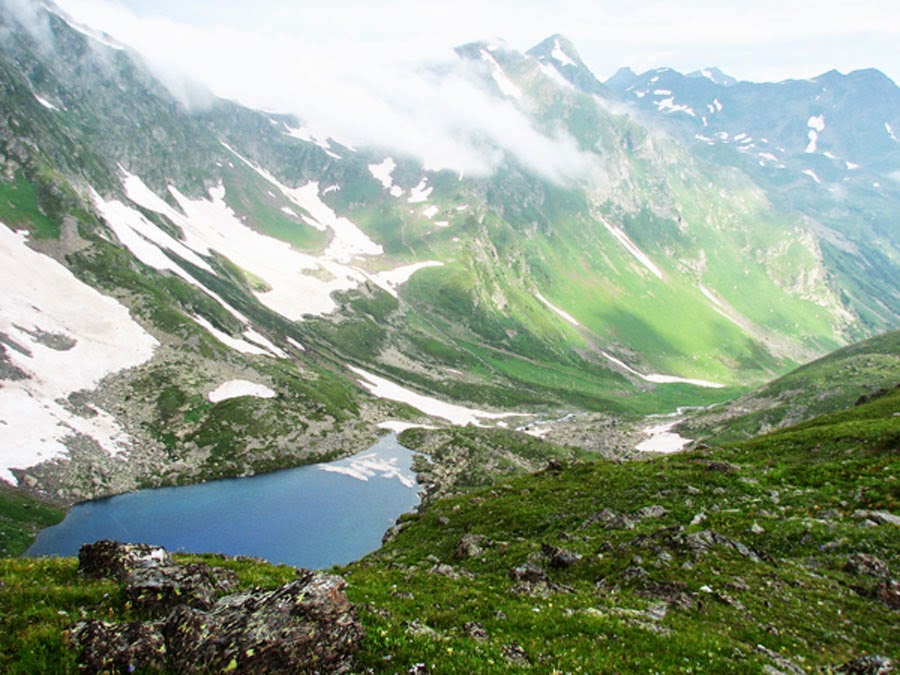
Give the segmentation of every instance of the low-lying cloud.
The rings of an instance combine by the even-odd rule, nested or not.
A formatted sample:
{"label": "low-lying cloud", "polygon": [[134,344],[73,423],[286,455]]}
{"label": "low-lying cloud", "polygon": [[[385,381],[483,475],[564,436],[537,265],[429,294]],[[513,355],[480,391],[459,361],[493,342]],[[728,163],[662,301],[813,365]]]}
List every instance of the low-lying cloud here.
{"label": "low-lying cloud", "polygon": [[377,148],[388,154],[418,158],[429,170],[448,169],[466,175],[488,176],[507,154],[549,180],[559,183],[588,177],[592,170],[592,156],[579,150],[573,139],[561,132],[551,136],[537,129],[514,103],[492,94],[448,45],[423,47],[424,58],[411,58],[408,45],[361,41],[342,37],[338,26],[333,37],[324,41],[306,41],[291,32],[291,24],[278,27],[256,23],[252,30],[221,25],[199,27],[163,18],[140,17],[122,5],[104,0],[62,0],[61,7],[77,19],[89,16],[92,26],[135,48],[172,93],[188,106],[204,99],[193,82],[202,82],[218,96],[266,111],[294,114],[318,134],[331,137],[348,146]]}

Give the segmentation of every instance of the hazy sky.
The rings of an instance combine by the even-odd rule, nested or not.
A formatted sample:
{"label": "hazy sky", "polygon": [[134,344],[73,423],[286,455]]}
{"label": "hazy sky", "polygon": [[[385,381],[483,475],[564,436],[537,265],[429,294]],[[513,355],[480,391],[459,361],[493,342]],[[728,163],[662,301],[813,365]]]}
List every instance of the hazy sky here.
{"label": "hazy sky", "polygon": [[584,159],[568,138],[539,137],[512,103],[487,96],[463,77],[444,77],[439,82],[420,64],[452,63],[454,46],[475,40],[502,38],[510,47],[524,51],[554,32],[572,39],[586,65],[603,81],[624,65],[640,71],[666,65],[685,72],[713,65],[738,78],[758,81],[810,77],[834,68],[842,72],[874,66],[900,82],[900,3],[895,0],[756,0],[752,3],[711,0],[682,0],[678,2],[583,0],[456,0],[442,4],[407,0],[385,3],[357,0],[299,1],[261,0],[56,0],[58,5],[80,22],[104,31],[141,52],[177,95],[189,100],[193,91],[184,78],[205,84],[217,94],[262,109],[295,113],[314,129],[354,144],[374,144],[418,157],[434,168],[453,168],[467,173],[489,171],[498,159],[472,139],[483,133],[554,179],[583,172]]}

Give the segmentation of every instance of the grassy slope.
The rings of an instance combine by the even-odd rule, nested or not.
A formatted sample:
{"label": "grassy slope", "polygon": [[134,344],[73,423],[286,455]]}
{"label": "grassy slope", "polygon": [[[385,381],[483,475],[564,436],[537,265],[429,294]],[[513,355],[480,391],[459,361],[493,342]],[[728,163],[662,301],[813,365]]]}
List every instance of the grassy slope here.
{"label": "grassy slope", "polygon": [[[721,450],[690,453],[623,465],[601,462],[575,464],[559,473],[547,471],[515,479],[477,493],[437,503],[381,550],[347,569],[352,598],[362,604],[369,633],[362,662],[380,672],[402,670],[417,662],[435,664],[437,672],[505,672],[509,667],[502,650],[515,641],[539,671],[757,672],[765,664],[776,665],[755,647],[760,644],[806,667],[841,664],[855,655],[874,652],[897,656],[900,632],[894,612],[864,594],[876,581],[847,573],[842,568],[852,552],[871,553],[897,566],[900,528],[889,525],[866,527],[851,514],[858,509],[899,511],[900,497],[895,477],[900,469],[900,420],[892,415],[900,405],[900,391],[868,404]],[[551,580],[575,591],[540,597],[513,594],[507,570],[537,556],[544,542],[583,553],[585,559],[566,570],[549,570]],[[710,529],[755,549],[763,559],[756,563],[721,545],[697,557],[671,539],[675,527],[690,533]],[[584,524],[593,513],[605,508],[628,514],[655,503],[667,508],[666,516],[642,520],[632,531]],[[649,582],[676,584],[692,599],[687,608],[670,607],[662,620],[641,613],[660,608]],[[481,557],[460,562],[453,558],[458,540],[465,533],[483,534],[495,542]],[[436,559],[475,576],[453,579],[428,572]],[[489,639],[479,642],[466,635],[463,625],[472,620],[484,625]],[[436,632],[416,635],[409,623],[424,624]],[[648,573],[647,579],[631,576],[627,568],[640,566]],[[690,524],[700,512],[707,515],[702,524]]]}
{"label": "grassy slope", "polygon": [[[632,463],[576,462],[559,471],[544,470],[434,503],[379,551],[344,569],[352,601],[358,603],[367,632],[360,665],[378,672],[404,672],[415,663],[427,663],[436,672],[507,672],[510,647],[517,644],[535,670],[579,672],[758,672],[765,665],[779,666],[757,644],[807,669],[839,664],[866,652],[897,657],[900,632],[895,613],[869,595],[877,580],[844,571],[849,555],[860,552],[883,558],[897,574],[900,528],[888,524],[868,526],[853,513],[860,509],[900,512],[897,476],[900,471],[900,391],[893,391],[868,403],[740,444]],[[75,560],[0,560],[0,667],[6,672],[74,672],[73,655],[63,648],[61,631],[73,618],[83,614],[117,620],[132,618],[119,591],[111,584],[78,579]],[[585,557],[568,569],[548,569],[551,582],[569,587],[571,592],[515,594],[507,570],[530,559],[546,567],[539,555],[543,543],[565,547]],[[588,519],[604,507],[626,515],[648,505],[663,505],[667,513],[638,521],[634,529],[604,528]],[[683,544],[683,535],[711,530],[751,548],[761,558],[757,562],[722,544],[696,555]],[[239,571],[245,584],[275,585],[290,576],[290,569],[215,559]],[[460,562],[453,557],[458,540],[464,533],[483,534],[493,542],[480,556]],[[488,633],[484,641],[467,636],[463,625],[476,620]],[[441,577],[429,571],[437,560],[450,565],[460,578]],[[682,601],[667,608],[657,596],[664,584]]]}
{"label": "grassy slope", "polygon": [[863,396],[868,396],[881,389],[896,387],[900,382],[900,331],[893,331],[843,348],[804,366],[736,400],[693,417],[681,428],[692,437],[705,437],[715,442],[743,439],[764,431],[799,422],[818,415],[846,408]]}

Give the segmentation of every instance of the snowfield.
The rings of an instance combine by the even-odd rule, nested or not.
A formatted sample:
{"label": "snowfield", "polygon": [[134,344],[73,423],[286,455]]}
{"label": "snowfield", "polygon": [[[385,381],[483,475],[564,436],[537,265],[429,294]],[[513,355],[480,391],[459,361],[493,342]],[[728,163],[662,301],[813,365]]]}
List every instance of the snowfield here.
{"label": "snowfield", "polygon": [[539,301],[574,326],[580,327],[581,325],[575,318],[563,310],[553,305],[540,293],[536,291],[536,296]]}
{"label": "snowfield", "polygon": [[91,437],[112,456],[128,449],[131,440],[110,415],[97,407],[91,417],[81,416],[60,404],[73,392],[92,389],[107,375],[142,364],[152,357],[158,342],[133,320],[125,307],[78,280],[71,272],[51,258],[34,251],[26,245],[26,237],[0,223],[0,284],[4,290],[0,298],[0,340],[5,343],[3,359],[13,374],[0,382],[0,425],[3,441],[0,451],[0,479],[15,483],[11,468],[26,468],[67,453],[65,441],[77,434]]}
{"label": "snowfield", "polygon": [[231,380],[222,383],[214,390],[208,394],[208,398],[211,402],[215,403],[230,399],[244,396],[248,396],[266,399],[275,397],[277,393],[267,386],[245,380]]}
{"label": "snowfield", "polygon": [[631,374],[651,383],[664,384],[678,383],[689,384],[706,388],[724,388],[722,384],[700,379],[693,379],[655,373],[647,374],[641,373],[624,362],[601,350],[601,353],[607,360],[624,369]]}
{"label": "snowfield", "polygon": [[350,370],[361,378],[357,381],[374,396],[407,404],[425,414],[445,420],[453,424],[463,426],[470,424],[481,427],[481,421],[489,419],[494,420],[510,417],[527,416],[521,413],[494,413],[482,411],[444,402],[437,399],[414,392],[390,381],[353,366],[349,366]]}

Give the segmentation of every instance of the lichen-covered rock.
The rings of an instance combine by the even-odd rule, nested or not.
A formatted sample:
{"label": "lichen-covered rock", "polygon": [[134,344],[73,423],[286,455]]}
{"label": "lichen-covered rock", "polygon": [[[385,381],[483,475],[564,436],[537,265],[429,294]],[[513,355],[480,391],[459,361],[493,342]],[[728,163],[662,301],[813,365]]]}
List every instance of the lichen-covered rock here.
{"label": "lichen-covered rock", "polygon": [[208,612],[180,605],[167,620],[164,631],[173,661],[181,672],[298,673],[344,673],[352,668],[353,656],[363,632],[355,611],[344,593],[345,582],[338,576],[305,571],[298,579],[274,590],[256,590],[222,597]]}
{"label": "lichen-covered rock", "polygon": [[836,668],[834,672],[850,675],[886,675],[895,671],[894,662],[889,658],[878,655],[865,655],[854,659]]}
{"label": "lichen-covered rock", "polygon": [[510,578],[514,581],[525,581],[529,582],[542,581],[546,581],[548,577],[545,571],[540,567],[530,562],[526,563],[511,569],[509,573]]}
{"label": "lichen-covered rock", "polygon": [[167,654],[166,644],[159,625],[151,622],[135,622],[123,624],[111,624],[96,620],[78,621],[68,629],[66,636],[68,643],[79,651],[77,661],[84,673],[130,673],[137,669],[152,671],[160,671],[165,669]]}
{"label": "lichen-covered rock", "polygon": [[164,547],[141,544],[125,544],[110,540],[102,540],[81,546],[79,553],[79,573],[91,578],[106,578],[122,581],[134,570],[172,564],[171,557]]}
{"label": "lichen-covered rock", "polygon": [[182,605],[200,609],[209,609],[215,600],[216,580],[210,567],[202,563],[183,565],[166,565],[138,568],[131,571],[124,580],[126,595],[133,605],[155,616],[165,616],[177,606]]}
{"label": "lichen-covered rock", "polygon": [[884,579],[873,589],[872,594],[875,599],[883,603],[892,610],[900,610],[900,582],[894,579]]}
{"label": "lichen-covered rock", "polygon": [[855,553],[850,556],[848,561],[844,566],[844,570],[852,574],[863,576],[880,577],[886,577],[889,573],[889,568],[886,562],[874,556],[862,553]]}
{"label": "lichen-covered rock", "polygon": [[585,528],[595,524],[599,525],[606,529],[633,529],[635,525],[634,521],[627,516],[617,513],[610,509],[604,509],[594,514],[583,523],[581,527]]}
{"label": "lichen-covered rock", "polygon": [[488,538],[482,535],[467,533],[462,536],[457,544],[454,555],[457,560],[463,560],[480,556],[484,552],[484,548],[491,546],[492,544]]}

